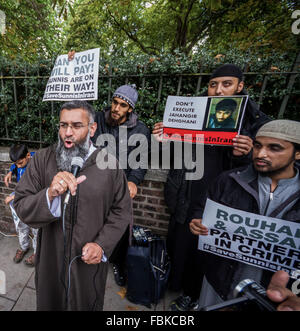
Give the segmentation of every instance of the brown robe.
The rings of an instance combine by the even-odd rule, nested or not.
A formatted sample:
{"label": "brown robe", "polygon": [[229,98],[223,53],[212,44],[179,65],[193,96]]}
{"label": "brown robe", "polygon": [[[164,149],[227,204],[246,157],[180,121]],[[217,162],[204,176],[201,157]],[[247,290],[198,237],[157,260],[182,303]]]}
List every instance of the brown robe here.
{"label": "brown robe", "polygon": [[[36,257],[36,278],[37,310],[102,310],[103,306],[106,278],[107,280],[108,263],[101,262],[97,265],[89,265],[83,262],[80,257],[74,260],[71,266],[69,291],[67,296],[69,263],[76,255],[81,255],[83,246],[89,242],[98,243],[103,249],[105,254],[108,258],[130,222],[132,218],[131,200],[129,194],[127,182],[124,172],[120,169],[110,169],[100,170],[96,164],[97,154],[103,152],[98,149],[87,159],[82,168],[79,175],[84,175],[88,178],[82,183],[78,185],[76,196],[71,198],[66,211],[65,225],[66,231],[66,244],[64,250],[64,240],[62,228],[62,218],[55,218],[49,210],[46,197],[46,191],[58,171],[55,156],[55,145],[37,152],[30,162],[25,173],[16,187],[14,204],[17,213],[23,222],[34,228],[39,228],[38,241]],[[65,198],[63,194],[61,201]]]}

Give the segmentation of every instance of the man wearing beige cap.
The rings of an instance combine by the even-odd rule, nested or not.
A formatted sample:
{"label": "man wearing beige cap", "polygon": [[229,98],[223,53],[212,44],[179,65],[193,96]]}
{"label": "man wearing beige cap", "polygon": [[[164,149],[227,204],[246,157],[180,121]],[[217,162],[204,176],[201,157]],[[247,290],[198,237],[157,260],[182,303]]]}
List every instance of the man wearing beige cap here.
{"label": "man wearing beige cap", "polygon": [[[252,165],[228,171],[221,174],[210,188],[208,198],[216,202],[244,211],[300,223],[300,182],[299,171],[300,167],[297,163],[300,158],[300,122],[285,120],[275,120],[265,124],[258,130],[253,145]],[[235,286],[243,279],[251,278],[267,287],[273,273],[262,269],[207,253],[205,259],[205,273],[206,281],[201,294],[202,298],[206,293],[206,298],[203,302],[200,297],[200,304],[204,305],[216,303],[227,299],[232,293]],[[201,223],[202,219],[193,219],[190,223],[190,231],[196,235],[208,235],[208,229]]]}

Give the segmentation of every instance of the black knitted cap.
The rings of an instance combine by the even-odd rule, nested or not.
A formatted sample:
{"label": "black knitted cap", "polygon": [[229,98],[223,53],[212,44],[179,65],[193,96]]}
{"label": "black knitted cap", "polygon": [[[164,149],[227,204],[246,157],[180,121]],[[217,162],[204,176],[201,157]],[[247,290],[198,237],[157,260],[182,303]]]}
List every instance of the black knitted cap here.
{"label": "black knitted cap", "polygon": [[214,78],[221,77],[229,76],[230,77],[235,77],[242,81],[243,79],[243,74],[241,70],[237,65],[231,64],[226,64],[219,67],[214,71],[210,77],[210,80]]}

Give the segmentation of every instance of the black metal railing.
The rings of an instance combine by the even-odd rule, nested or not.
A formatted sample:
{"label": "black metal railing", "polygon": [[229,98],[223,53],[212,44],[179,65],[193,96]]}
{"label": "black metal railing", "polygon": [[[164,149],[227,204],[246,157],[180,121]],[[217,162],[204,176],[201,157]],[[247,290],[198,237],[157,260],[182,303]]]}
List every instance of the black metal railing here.
{"label": "black metal railing", "polygon": [[[40,81],[40,92],[42,96],[48,77],[39,75],[35,76],[28,76],[26,70],[24,76],[4,76],[0,70],[0,100],[3,107],[4,130],[2,130],[2,137],[0,137],[0,141],[10,143],[15,141],[38,144],[41,148],[44,144],[49,144],[49,139],[45,139],[43,129],[43,123],[46,114],[52,121],[51,127],[54,131],[56,112],[56,103],[50,101],[50,107],[42,107],[42,97],[40,99],[38,110],[36,115],[38,118],[38,128],[33,129],[38,130],[37,139],[30,139],[30,131],[28,128],[28,136],[19,137],[17,131],[11,132],[12,122],[14,126],[18,128],[20,124],[21,118],[19,111],[19,93],[21,93],[24,100],[22,107],[26,109],[27,113],[31,113],[28,105],[29,91],[28,82],[33,80]],[[139,80],[139,90],[143,91],[146,87],[148,80],[157,79],[156,90],[156,96],[152,111],[155,115],[163,106],[164,100],[162,93],[167,82],[171,79],[175,83],[174,89],[177,95],[198,95],[205,87],[204,80],[207,81],[211,73],[202,72],[190,74],[186,73],[178,74],[153,74],[127,75],[123,76],[113,75],[110,70],[107,75],[99,75],[99,82],[107,80],[107,92],[106,97],[102,95],[101,97],[106,105],[110,104],[113,82],[121,80],[126,83],[136,80]],[[281,80],[286,92],[284,94],[281,99],[276,100],[278,107],[278,111],[275,117],[284,119],[286,110],[289,104],[291,92],[296,84],[300,71],[300,53],[299,53],[293,66],[292,71],[286,72],[275,71],[261,72],[245,72],[245,83],[252,76],[258,76],[262,77],[262,81],[260,89],[256,95],[256,100],[259,105],[263,104],[270,77],[276,77]],[[13,113],[11,113],[4,108],[8,102],[7,89],[10,88],[10,104],[13,105]],[[186,79],[194,79],[194,85],[188,91],[184,88]],[[138,103],[141,105],[146,101],[146,97],[142,92]],[[28,124],[31,118],[27,118]]]}

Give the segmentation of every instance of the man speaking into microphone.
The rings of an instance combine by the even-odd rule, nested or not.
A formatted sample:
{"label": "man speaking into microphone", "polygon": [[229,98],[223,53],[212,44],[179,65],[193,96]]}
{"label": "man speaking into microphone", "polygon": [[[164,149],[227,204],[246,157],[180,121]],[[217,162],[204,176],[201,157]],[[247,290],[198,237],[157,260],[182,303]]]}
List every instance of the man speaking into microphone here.
{"label": "man speaking into microphone", "polygon": [[58,140],[57,144],[40,150],[36,153],[35,158],[16,187],[15,198],[15,208],[22,221],[34,228],[39,228],[37,253],[36,258],[36,278],[37,310],[102,310],[108,267],[107,259],[122,236],[132,217],[131,203],[126,179],[123,170],[119,168],[117,163],[115,169],[99,169],[96,163],[97,155],[103,151],[93,146],[90,139],[95,133],[97,125],[94,121],[94,110],[86,101],[73,101],[66,103],[61,107]]}

